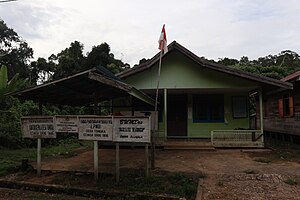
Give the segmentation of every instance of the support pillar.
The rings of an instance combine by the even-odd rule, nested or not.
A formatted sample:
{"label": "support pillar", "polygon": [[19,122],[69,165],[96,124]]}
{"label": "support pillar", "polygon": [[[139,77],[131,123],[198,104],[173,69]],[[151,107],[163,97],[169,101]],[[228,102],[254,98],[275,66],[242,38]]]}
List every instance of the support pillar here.
{"label": "support pillar", "polygon": [[[264,126],[263,121],[263,101],[262,92],[262,88],[259,88],[259,101],[260,117],[260,128],[262,135],[264,130],[263,124]],[[264,136],[263,138],[263,143],[264,141]]]}
{"label": "support pillar", "polygon": [[167,90],[168,89],[164,88],[164,120],[165,124],[164,131],[165,138],[167,138]]}
{"label": "support pillar", "polygon": [[[98,145],[98,141],[94,141],[94,181],[97,182],[98,180],[99,174],[98,176],[99,172],[99,160],[98,149],[99,149]],[[94,115],[97,115],[98,113],[98,96],[97,92],[95,92],[94,97]]]}
{"label": "support pillar", "polygon": [[[38,138],[37,141],[37,176],[41,176],[41,138]],[[42,116],[42,106],[43,106],[41,101],[39,101],[39,115]]]}
{"label": "support pillar", "polygon": [[148,144],[145,144],[145,152],[146,166],[146,174],[145,174],[147,178],[149,175],[149,157],[148,148],[149,150]]}
{"label": "support pillar", "polygon": [[98,180],[98,175],[99,171],[98,164],[99,160],[98,159],[98,141],[94,141],[94,179],[96,183]]}
{"label": "support pillar", "polygon": [[116,182],[119,183],[120,177],[120,165],[119,150],[119,143],[116,143]]}
{"label": "support pillar", "polygon": [[41,176],[41,138],[38,138],[37,141],[37,176]]}

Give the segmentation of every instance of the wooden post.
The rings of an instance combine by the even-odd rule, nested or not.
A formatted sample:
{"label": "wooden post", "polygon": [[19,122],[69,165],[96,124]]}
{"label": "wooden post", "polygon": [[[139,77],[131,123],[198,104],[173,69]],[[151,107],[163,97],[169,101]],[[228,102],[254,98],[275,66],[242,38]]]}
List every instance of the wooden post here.
{"label": "wooden post", "polygon": [[[41,138],[38,138],[37,141],[37,176],[41,176]],[[42,115],[42,106],[43,106],[41,101],[39,101],[39,115]]]}
{"label": "wooden post", "polygon": [[154,135],[154,131],[151,131],[151,169],[155,169],[155,141],[154,137],[155,139]]}
{"label": "wooden post", "polygon": [[120,175],[120,170],[119,155],[119,143],[116,143],[116,182],[119,183]]}
{"label": "wooden post", "polygon": [[[261,134],[263,134],[264,129],[263,124],[264,126],[263,121],[263,107],[262,88],[259,88],[259,98],[260,114],[260,126]],[[262,142],[264,142],[264,138],[262,138]]]}
{"label": "wooden post", "polygon": [[165,129],[165,138],[167,138],[167,90],[168,89],[164,88],[164,115]]}
{"label": "wooden post", "polygon": [[149,157],[148,148],[148,144],[146,144],[145,147],[145,151],[146,165],[146,177],[150,176],[149,175]]}
{"label": "wooden post", "polygon": [[[94,179],[96,183],[98,181],[99,173],[99,161],[98,152],[99,148],[98,145],[98,141],[94,141]],[[98,103],[98,95],[96,91],[94,94],[94,114],[95,116],[98,112],[97,113]]]}
{"label": "wooden post", "polygon": [[293,145],[294,144],[293,135],[290,135],[290,139],[289,137],[290,141],[290,143]]}
{"label": "wooden post", "polygon": [[98,165],[99,160],[98,159],[98,141],[94,141],[94,179],[96,183],[98,180],[98,174],[99,170]]}
{"label": "wooden post", "polygon": [[37,141],[37,176],[41,176],[41,138],[38,138]]}

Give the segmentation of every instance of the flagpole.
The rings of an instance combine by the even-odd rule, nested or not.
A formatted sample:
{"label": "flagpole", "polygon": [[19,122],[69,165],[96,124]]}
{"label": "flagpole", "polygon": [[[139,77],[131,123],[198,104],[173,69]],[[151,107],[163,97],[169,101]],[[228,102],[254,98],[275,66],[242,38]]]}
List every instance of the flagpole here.
{"label": "flagpole", "polygon": [[156,93],[155,106],[155,113],[158,109],[157,110],[158,99],[158,94],[159,88],[160,78],[161,70],[162,56],[163,52],[161,50],[160,53],[159,66],[158,70],[157,83]]}
{"label": "flagpole", "polygon": [[[157,84],[156,92],[155,105],[155,117],[156,119],[154,120],[159,121],[157,120],[158,116],[158,100],[159,86],[160,80],[161,68],[162,56],[163,52],[161,49],[160,54],[159,65],[158,69]],[[154,136],[154,132],[152,132],[151,153],[152,157],[151,155],[151,169],[155,169],[155,145]]]}

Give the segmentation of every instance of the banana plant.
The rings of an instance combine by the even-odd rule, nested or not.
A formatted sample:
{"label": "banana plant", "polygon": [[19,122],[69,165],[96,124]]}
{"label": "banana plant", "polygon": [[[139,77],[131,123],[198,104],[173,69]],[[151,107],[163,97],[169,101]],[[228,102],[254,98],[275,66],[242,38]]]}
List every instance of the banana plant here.
{"label": "banana plant", "polygon": [[15,74],[11,80],[8,80],[7,69],[7,67],[6,66],[2,66],[0,69],[0,101],[9,93],[10,93],[16,90],[18,81],[18,78],[19,74]]}

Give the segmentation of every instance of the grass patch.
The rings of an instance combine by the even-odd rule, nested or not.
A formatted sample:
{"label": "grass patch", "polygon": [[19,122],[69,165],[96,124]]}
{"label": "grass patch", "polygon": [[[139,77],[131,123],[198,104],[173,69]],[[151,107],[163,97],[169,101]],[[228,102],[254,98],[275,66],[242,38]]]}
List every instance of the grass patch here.
{"label": "grass patch", "polygon": [[281,159],[282,160],[294,161],[298,161],[299,163],[300,151],[299,149],[277,149],[275,152],[277,158]]}
{"label": "grass patch", "polygon": [[298,181],[294,178],[289,178],[283,181],[286,182],[284,183],[291,185],[297,185],[298,183]]}
{"label": "grass patch", "polygon": [[224,186],[224,182],[220,180],[216,183],[217,186],[222,187]]}
{"label": "grass patch", "polygon": [[244,171],[244,173],[249,174],[255,174],[259,173],[255,170],[251,169],[248,169]]}
{"label": "grass patch", "polygon": [[[120,183],[119,185],[119,189],[127,191],[137,191],[144,192],[159,193],[163,193],[175,195],[180,197],[184,197],[187,199],[195,199],[196,194],[198,185],[199,176],[194,176],[181,173],[166,173],[154,175],[147,177],[144,176],[144,171],[137,172],[133,172],[121,177]],[[113,184],[112,182],[108,185],[106,185],[109,189]],[[103,187],[103,181],[101,181],[100,186]],[[114,179],[112,180],[114,183]]]}
{"label": "grass patch", "polygon": [[[0,176],[2,176],[12,172],[15,172],[21,164],[22,159],[27,159],[31,161],[35,161],[36,159],[37,148],[24,148],[22,149],[17,149],[13,150],[9,149],[0,149]],[[88,148],[90,144],[86,142],[80,142],[80,143],[76,140],[62,140],[58,145],[52,146],[42,147],[42,156],[45,157],[61,155],[68,155],[73,156],[74,154],[74,150],[80,147]]]}
{"label": "grass patch", "polygon": [[271,163],[271,159],[267,158],[257,158],[255,159],[254,160],[254,161],[264,163]]}
{"label": "grass patch", "polygon": [[187,199],[195,199],[198,185],[198,181],[201,175],[178,173],[163,172],[161,171],[157,172],[146,178],[144,170],[131,170],[126,173],[121,173],[119,184],[115,182],[115,176],[110,174],[99,174],[99,180],[96,185],[93,181],[93,174],[80,174],[80,175],[71,172],[67,173],[59,174],[53,178],[51,184],[58,184],[62,185],[66,187],[86,187],[88,182],[90,187],[100,189],[114,190],[118,191],[129,192],[141,192],[163,194],[175,195],[179,197],[183,197]]}

